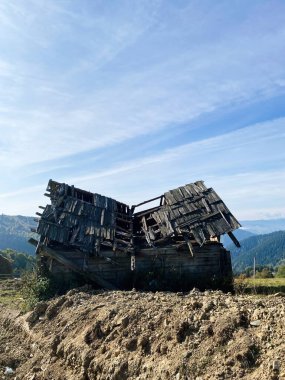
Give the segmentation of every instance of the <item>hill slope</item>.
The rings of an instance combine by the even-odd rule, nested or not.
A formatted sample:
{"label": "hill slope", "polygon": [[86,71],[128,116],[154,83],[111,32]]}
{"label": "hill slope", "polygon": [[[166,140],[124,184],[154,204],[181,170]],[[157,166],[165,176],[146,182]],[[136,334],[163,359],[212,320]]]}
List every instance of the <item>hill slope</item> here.
{"label": "hill slope", "polygon": [[[250,237],[257,235],[247,230],[242,229],[238,229],[233,232],[235,237],[237,238],[239,242],[241,242],[246,239]],[[229,236],[225,234],[221,237],[221,241],[226,248],[227,248],[231,247],[233,243]]]}
{"label": "hill slope", "polygon": [[285,258],[285,231],[279,231],[268,234],[262,235],[256,235],[248,238],[242,241],[242,248],[237,248],[233,245],[229,248],[232,254],[232,260],[233,268],[235,272],[239,272],[243,271],[247,267],[252,266],[254,257],[256,257],[256,265],[270,265],[274,266],[278,265],[281,260]]}
{"label": "hill slope", "polygon": [[34,247],[30,245],[27,241],[31,235],[31,228],[36,228],[36,223],[33,217],[21,216],[11,216],[2,214],[0,217],[0,249],[6,249],[8,248],[23,252],[30,254],[34,254]]}
{"label": "hill slope", "polygon": [[[5,249],[7,250],[0,250],[0,256],[4,257],[4,258],[8,259],[11,264],[13,272],[13,273],[17,275],[22,273],[20,272],[24,270],[29,270],[33,268],[36,262],[36,257],[29,254],[28,254],[9,249]],[[3,274],[5,274],[5,271],[2,271]]]}

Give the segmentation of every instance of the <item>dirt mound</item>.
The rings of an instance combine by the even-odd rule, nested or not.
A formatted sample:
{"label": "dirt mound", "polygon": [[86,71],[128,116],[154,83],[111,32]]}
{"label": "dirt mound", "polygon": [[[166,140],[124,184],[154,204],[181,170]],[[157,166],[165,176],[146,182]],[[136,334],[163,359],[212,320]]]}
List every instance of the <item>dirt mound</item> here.
{"label": "dirt mound", "polygon": [[[285,347],[284,338],[285,310],[284,297],[278,296],[259,298],[251,296],[235,296],[218,292],[201,292],[194,290],[187,294],[177,293],[154,293],[89,291],[72,290],[65,295],[46,303],[39,303],[32,313],[22,316],[9,313],[2,308],[0,320],[1,333],[0,338],[0,363],[3,379],[8,378],[34,380],[79,380],[108,379],[113,380],[136,379],[173,379],[177,380],[232,379],[285,379]],[[8,366],[15,372],[11,375],[3,375]]]}

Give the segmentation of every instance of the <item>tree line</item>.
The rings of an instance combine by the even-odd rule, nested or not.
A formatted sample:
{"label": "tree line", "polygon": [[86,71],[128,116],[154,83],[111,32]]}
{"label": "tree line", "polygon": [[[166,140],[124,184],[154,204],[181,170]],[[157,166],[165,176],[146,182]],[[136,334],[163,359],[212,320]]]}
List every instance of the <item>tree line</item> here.
{"label": "tree line", "polygon": [[9,260],[10,263],[12,267],[13,273],[13,275],[17,276],[21,274],[24,271],[28,271],[33,269],[35,265],[36,261],[36,258],[28,254],[16,251],[12,249],[6,249],[4,250],[0,250],[0,255]]}

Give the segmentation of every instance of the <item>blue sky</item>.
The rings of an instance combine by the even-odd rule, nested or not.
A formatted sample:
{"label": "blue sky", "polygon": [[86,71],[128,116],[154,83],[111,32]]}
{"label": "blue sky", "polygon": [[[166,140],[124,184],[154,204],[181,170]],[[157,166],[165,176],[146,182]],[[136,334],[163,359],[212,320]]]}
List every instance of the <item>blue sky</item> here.
{"label": "blue sky", "polygon": [[201,179],[216,190],[238,219],[261,219],[285,217],[285,4],[283,0],[261,1],[225,1],[95,0],[3,0],[0,6],[0,213],[34,215],[38,205],[45,205],[48,201],[43,196],[49,178],[109,196],[129,204],[134,204],[161,194],[169,189]]}

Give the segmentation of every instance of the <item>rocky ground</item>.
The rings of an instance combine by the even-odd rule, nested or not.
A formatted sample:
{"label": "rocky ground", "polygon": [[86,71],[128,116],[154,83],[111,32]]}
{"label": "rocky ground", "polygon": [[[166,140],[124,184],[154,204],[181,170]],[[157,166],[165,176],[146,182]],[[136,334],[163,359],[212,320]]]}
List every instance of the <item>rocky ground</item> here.
{"label": "rocky ground", "polygon": [[147,293],[132,291],[92,291],[85,288],[70,291],[65,295],[44,303],[39,303],[33,312],[24,315],[0,305],[0,379],[35,380],[77,380],[172,379],[176,380],[233,379],[255,379],[262,380],[285,379],[285,298],[281,295],[263,297],[225,294],[219,291],[202,293],[196,290],[186,293]]}

